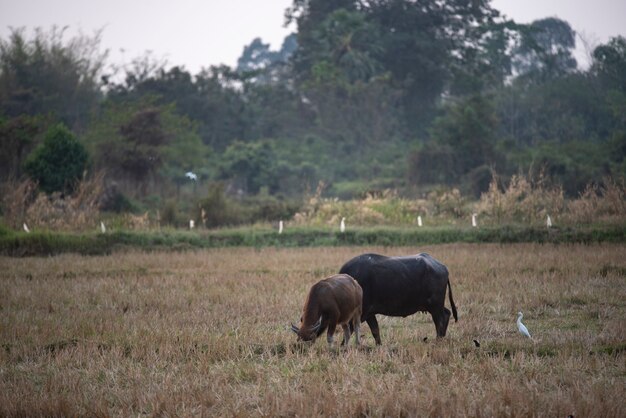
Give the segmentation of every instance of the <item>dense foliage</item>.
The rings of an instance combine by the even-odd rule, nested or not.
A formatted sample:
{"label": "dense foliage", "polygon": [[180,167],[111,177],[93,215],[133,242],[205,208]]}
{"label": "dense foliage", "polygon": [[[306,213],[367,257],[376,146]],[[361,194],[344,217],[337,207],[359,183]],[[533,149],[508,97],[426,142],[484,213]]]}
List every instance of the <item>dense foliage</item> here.
{"label": "dense foliage", "polygon": [[[63,122],[88,151],[93,172],[104,172],[108,193],[125,204],[110,207],[151,209],[195,216],[200,207],[216,204],[216,189],[241,206],[274,199],[270,206],[293,211],[286,199],[299,199],[323,181],[327,194],[346,198],[391,188],[406,196],[420,196],[443,185],[477,197],[488,189],[493,168],[505,179],[520,172],[545,175],[569,196],[577,196],[590,183],[598,183],[605,177],[626,175],[626,40],[620,36],[594,48],[589,69],[581,69],[573,56],[576,40],[574,29],[566,22],[553,16],[523,26],[501,16],[488,0],[472,1],[380,0],[364,2],[352,0],[295,0],[286,13],[287,20],[297,24],[297,32],[287,37],[279,50],[274,51],[258,37],[245,46],[236,67],[209,67],[196,74],[145,55],[115,73],[106,65],[106,53],[99,52],[99,34],[66,39],[63,30],[37,30],[32,38],[19,28],[0,42],[0,182],[32,176],[47,193],[67,186],[69,177],[51,187],[33,164],[42,159],[41,144],[49,127]],[[228,210],[212,214],[214,226],[228,221]],[[83,166],[82,157],[70,166]]]}
{"label": "dense foliage", "polygon": [[47,193],[58,192],[72,192],[86,169],[88,158],[86,149],[64,125],[60,124],[49,129],[42,144],[33,151],[25,162],[24,167],[29,176],[36,181],[41,189]]}

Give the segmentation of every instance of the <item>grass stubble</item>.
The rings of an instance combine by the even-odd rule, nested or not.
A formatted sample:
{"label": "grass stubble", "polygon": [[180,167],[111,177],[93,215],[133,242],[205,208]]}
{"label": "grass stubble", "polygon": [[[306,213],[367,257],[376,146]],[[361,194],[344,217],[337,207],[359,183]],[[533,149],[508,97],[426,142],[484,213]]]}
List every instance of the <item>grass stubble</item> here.
{"label": "grass stubble", "polygon": [[[45,258],[0,258],[0,416],[117,416],[144,415],[189,416],[531,416],[626,417],[626,246],[621,244],[575,245],[497,244],[452,244],[413,248],[340,248],[266,249],[239,248],[155,253],[128,251],[106,256],[87,257],[68,254]],[[447,338],[437,342],[430,315],[418,314],[404,319],[380,317],[383,346],[376,347],[366,324],[362,329],[365,336],[362,346],[329,350],[324,339],[312,345],[298,345],[288,323],[297,322],[306,294],[313,283],[337,271],[348,258],[367,251],[396,255],[426,251],[448,265],[460,321],[449,325]],[[516,311],[521,310],[534,342],[516,333]]]}

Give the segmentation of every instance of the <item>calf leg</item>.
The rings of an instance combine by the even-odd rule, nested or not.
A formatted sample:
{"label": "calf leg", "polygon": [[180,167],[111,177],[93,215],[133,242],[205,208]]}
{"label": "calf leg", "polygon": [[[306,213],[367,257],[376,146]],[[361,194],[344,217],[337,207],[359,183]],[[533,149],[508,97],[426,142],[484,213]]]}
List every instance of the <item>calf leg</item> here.
{"label": "calf leg", "polygon": [[329,322],[327,334],[327,341],[329,346],[332,346],[334,339],[334,335],[336,328],[337,323],[333,320],[330,320]]}
{"label": "calf leg", "polygon": [[355,345],[358,347],[360,344],[360,318],[356,316],[352,322],[354,323],[355,341]]}
{"label": "calf leg", "polygon": [[342,326],[344,334],[344,337],[342,342],[341,345],[347,345],[349,341],[351,335],[350,328],[348,324],[343,324]]}

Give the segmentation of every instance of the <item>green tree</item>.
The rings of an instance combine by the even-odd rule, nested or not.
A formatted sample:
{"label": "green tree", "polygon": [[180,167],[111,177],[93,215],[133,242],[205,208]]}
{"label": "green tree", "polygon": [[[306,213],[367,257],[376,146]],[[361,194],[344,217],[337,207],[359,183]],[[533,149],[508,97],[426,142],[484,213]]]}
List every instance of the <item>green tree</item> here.
{"label": "green tree", "polygon": [[312,64],[305,75],[300,75],[315,82],[326,82],[330,81],[342,84],[352,84],[358,81],[367,81],[374,76],[381,73],[384,68],[379,61],[382,53],[381,37],[377,30],[377,26],[367,21],[366,15],[360,12],[340,9],[328,15],[313,32],[307,53]]}
{"label": "green tree", "polygon": [[22,174],[22,166],[26,157],[35,147],[40,141],[43,132],[47,123],[46,119],[40,116],[21,115],[13,118],[0,118],[0,180],[5,180],[9,178],[18,179]]}
{"label": "green tree", "polygon": [[438,183],[459,184],[465,181],[478,181],[479,184],[468,184],[469,188],[476,193],[480,192],[480,186],[488,185],[488,177],[485,185],[485,176],[477,176],[478,173],[484,173],[486,168],[496,164],[501,158],[497,150],[496,137],[497,120],[492,101],[488,98],[483,96],[471,96],[445,107],[444,113],[434,121],[430,133],[431,140],[421,149],[409,156],[409,178],[420,183]]}
{"label": "green tree", "polygon": [[25,163],[25,170],[33,180],[37,181],[40,188],[47,193],[59,191],[71,193],[87,167],[88,155],[84,146],[78,141],[73,133],[62,124],[58,124],[49,129],[42,144],[29,155]]}
{"label": "green tree", "polygon": [[268,141],[263,141],[248,143],[237,141],[229,146],[222,156],[221,178],[230,180],[232,185],[239,191],[244,193],[255,194],[264,186],[268,187],[271,193],[276,191],[279,179],[279,174],[277,170],[277,163],[272,143]]}
{"label": "green tree", "polygon": [[534,21],[523,29],[520,45],[513,51],[513,64],[518,74],[524,75],[528,78],[540,81],[557,77],[576,71],[577,63],[572,53],[575,48],[575,32],[566,21],[551,17]]}
{"label": "green tree", "polygon": [[121,161],[121,166],[122,170],[129,174],[134,181],[142,185],[144,194],[149,180],[151,180],[163,163],[163,159],[161,149],[169,140],[168,136],[163,128],[159,109],[155,108],[144,108],[135,113],[129,121],[120,126],[119,131],[125,145],[125,149]]}
{"label": "green tree", "polygon": [[484,49],[490,33],[482,29],[490,25],[494,25],[498,18],[498,12],[491,7],[488,1],[478,1],[454,0],[442,2],[435,2],[428,0],[379,0],[368,2],[367,12],[371,21],[376,22],[382,36],[384,54],[381,61],[385,63],[385,68],[391,72],[394,84],[400,88],[403,94],[403,112],[407,125],[412,131],[423,134],[435,114],[436,106],[443,93],[449,90],[454,82],[455,71],[462,67],[469,69],[469,65],[480,67],[474,61],[481,59],[484,55],[477,52]]}
{"label": "green tree", "polygon": [[594,61],[590,71],[597,79],[604,92],[604,102],[612,117],[610,122],[605,125],[612,127],[607,134],[610,159],[612,168],[612,174],[626,177],[626,38],[620,36],[611,39],[608,43],[597,47],[593,53]]}
{"label": "green tree", "polygon": [[108,178],[121,182],[125,192],[144,196],[148,193],[150,185],[158,185],[161,192],[165,193],[171,184],[183,178],[186,171],[196,171],[205,165],[209,150],[202,142],[197,133],[197,126],[188,119],[176,113],[174,106],[158,106],[153,99],[145,99],[137,102],[107,102],[101,115],[92,125],[91,129],[85,134],[85,141],[94,156],[94,164],[97,170],[106,170]]}
{"label": "green tree", "polygon": [[522,27],[510,20],[499,19],[495,20],[487,20],[484,24],[468,28],[472,35],[467,38],[473,39],[473,42],[460,49],[451,70],[452,76],[449,92],[454,96],[478,94],[488,91],[493,91],[503,88],[507,79],[512,75],[513,67],[512,56],[510,52],[511,46],[517,42]]}
{"label": "green tree", "polygon": [[290,63],[292,55],[297,48],[297,44],[296,33],[286,36],[280,50],[276,51],[270,50],[270,45],[262,42],[261,38],[255,38],[250,45],[245,46],[242,55],[238,58],[237,71],[247,83],[267,85],[267,84],[278,85],[285,84],[291,76],[291,67]]}
{"label": "green tree", "polygon": [[237,138],[247,138],[247,130],[250,124],[244,99],[235,84],[241,81],[237,72],[224,67],[211,67],[202,71],[194,77],[182,68],[174,67],[168,70],[164,68],[157,68],[146,71],[139,67],[136,73],[132,71],[127,73],[125,82],[111,86],[111,90],[107,97],[110,101],[118,103],[150,100],[157,105],[174,105],[178,114],[187,117],[197,124],[197,132],[204,143],[219,151],[223,151],[229,143]]}
{"label": "green tree", "polygon": [[101,94],[99,90],[106,54],[99,52],[100,33],[96,33],[93,37],[79,36],[65,41],[64,30],[54,27],[48,33],[38,28],[32,39],[27,39],[23,29],[13,29],[7,40],[0,38],[0,113],[10,117],[24,115],[53,114],[66,125],[75,130],[81,130],[85,128],[92,112],[96,109]]}
{"label": "green tree", "polygon": [[593,52],[593,62],[591,72],[598,77],[605,87],[626,93],[626,38],[619,36],[610,39],[608,43],[596,47]]}

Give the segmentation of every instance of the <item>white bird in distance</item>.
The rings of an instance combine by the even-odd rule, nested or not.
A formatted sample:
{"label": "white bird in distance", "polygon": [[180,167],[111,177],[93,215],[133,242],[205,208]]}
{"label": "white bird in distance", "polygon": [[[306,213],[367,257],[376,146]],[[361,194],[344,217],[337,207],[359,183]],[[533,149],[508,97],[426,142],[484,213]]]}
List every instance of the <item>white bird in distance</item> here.
{"label": "white bird in distance", "polygon": [[186,173],[185,176],[191,180],[196,181],[197,181],[197,175],[194,173],[190,171]]}
{"label": "white bird in distance", "polygon": [[340,224],[340,232],[343,233],[345,232],[345,227],[346,229],[345,222],[345,217],[342,217]]}
{"label": "white bird in distance", "polygon": [[532,339],[532,338],[527,328],[521,321],[523,316],[522,312],[518,312],[517,324],[519,332],[525,336]]}

